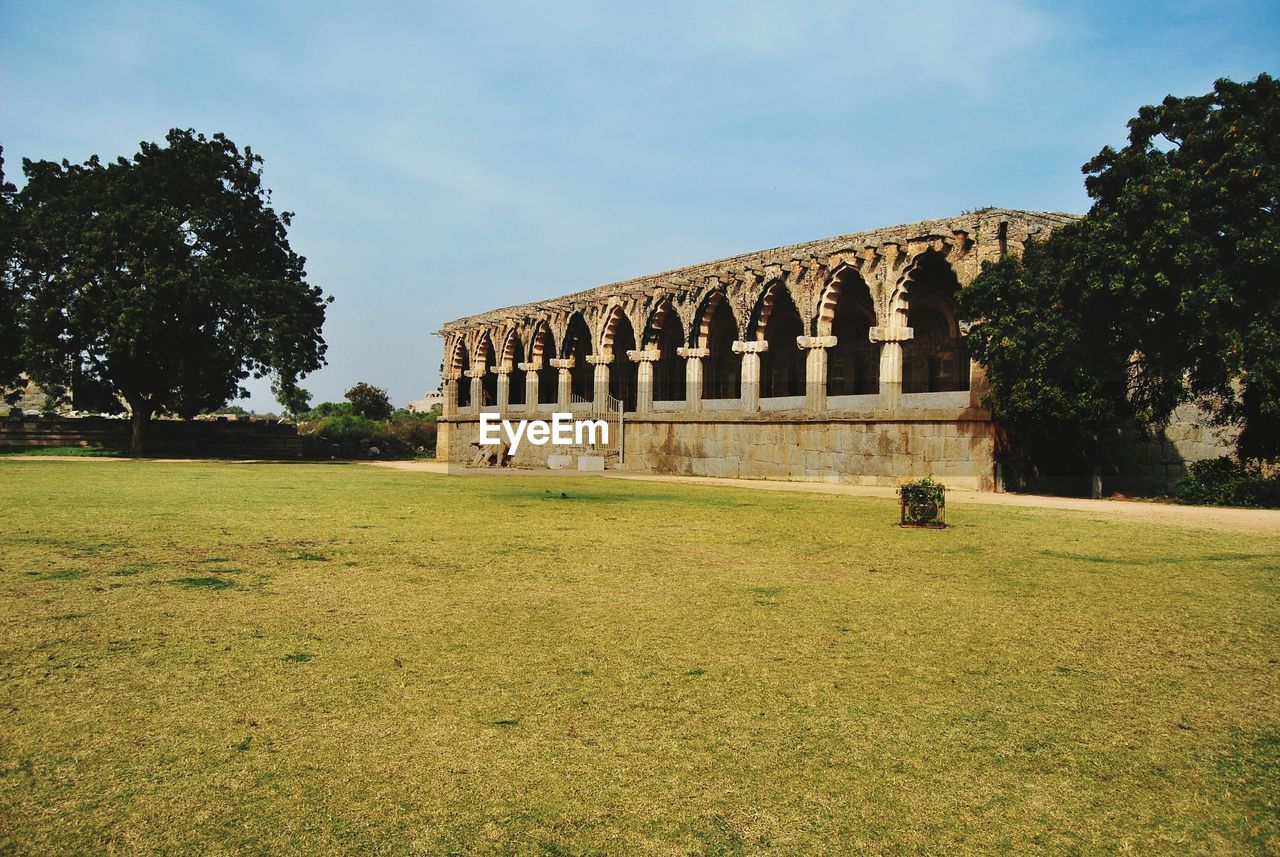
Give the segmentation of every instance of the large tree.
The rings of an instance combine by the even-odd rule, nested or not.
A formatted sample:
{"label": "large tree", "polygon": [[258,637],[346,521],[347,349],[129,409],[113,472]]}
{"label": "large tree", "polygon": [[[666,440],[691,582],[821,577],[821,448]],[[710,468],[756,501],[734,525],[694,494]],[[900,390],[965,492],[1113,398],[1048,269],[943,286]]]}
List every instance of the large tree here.
{"label": "large tree", "polygon": [[[1241,427],[1239,450],[1245,456],[1271,457],[1280,454],[1280,83],[1265,74],[1248,83],[1219,80],[1210,94],[1194,97],[1167,97],[1160,105],[1143,107],[1129,123],[1129,145],[1117,150],[1107,147],[1086,165],[1086,188],[1094,203],[1087,216],[1109,256],[1108,286],[1129,299],[1136,355],[1134,395],[1140,408],[1165,415],[1182,398],[1200,399],[1222,423]],[[1187,383],[1176,396],[1166,381],[1185,377]]]}
{"label": "large tree", "polygon": [[[16,202],[16,188],[5,180],[3,150],[0,146],[0,393],[17,386],[20,372],[19,353],[21,339],[18,318],[19,303],[17,282],[15,278],[16,248],[19,220]],[[16,401],[19,394],[15,393],[4,398]]]}
{"label": "large tree", "polygon": [[1221,80],[1207,96],[1165,99],[1160,105],[1143,107],[1129,124],[1129,144],[1119,149],[1105,148],[1083,168],[1093,205],[1084,220],[1029,245],[1023,259],[989,264],[961,297],[963,312],[976,323],[972,333],[973,352],[992,380],[994,415],[1007,425],[1040,438],[1075,438],[1095,465],[1104,460],[1102,438],[1124,425],[1145,426],[1162,423],[1184,401],[1198,401],[1222,424],[1238,426],[1241,457],[1273,457],[1280,453],[1280,134],[1280,84],[1264,75],[1244,84]]}
{"label": "large tree", "polygon": [[1153,415],[1139,410],[1129,393],[1132,353],[1123,298],[1107,288],[1099,267],[1091,225],[1087,220],[1062,227],[1047,240],[1028,243],[1021,257],[1010,256],[984,266],[981,275],[958,296],[965,315],[982,320],[971,328],[968,340],[972,356],[985,367],[992,390],[989,399],[993,417],[1000,427],[1000,454],[1014,453],[1034,469],[1087,472],[1105,464],[1115,447],[1118,426],[1148,424]]}
{"label": "large tree", "polygon": [[163,145],[143,143],[137,155],[103,164],[96,155],[83,164],[23,160],[27,183],[17,196],[21,219],[17,280],[20,294],[24,368],[42,386],[60,396],[75,388],[77,400],[123,398],[133,419],[132,451],[145,450],[147,424],[153,415],[171,412],[188,418],[245,394],[244,380],[271,375],[286,387],[323,364],[325,346],[321,334],[328,299],[305,279],[305,259],[292,251],[286,233],[292,214],[273,210],[261,177],[262,158],[217,133],[210,139],[191,130],[173,129]]}

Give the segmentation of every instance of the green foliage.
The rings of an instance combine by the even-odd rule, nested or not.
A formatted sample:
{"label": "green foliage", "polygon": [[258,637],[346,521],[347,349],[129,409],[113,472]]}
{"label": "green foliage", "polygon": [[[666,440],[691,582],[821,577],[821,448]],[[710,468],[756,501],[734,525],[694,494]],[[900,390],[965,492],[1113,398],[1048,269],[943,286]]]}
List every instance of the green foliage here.
{"label": "green foliage", "polygon": [[1088,217],[1105,259],[1105,286],[1124,298],[1126,328],[1136,355],[1132,396],[1138,409],[1163,417],[1181,400],[1196,397],[1210,408],[1220,423],[1241,426],[1239,450],[1244,457],[1273,457],[1280,452],[1280,150],[1280,82],[1265,74],[1246,84],[1220,79],[1208,95],[1183,98],[1167,97],[1159,106],[1144,106],[1129,124],[1129,144],[1117,151],[1107,147],[1085,166],[1086,187],[1094,203]]}
{"label": "green foliage", "polygon": [[986,368],[991,390],[987,403],[1005,433],[1004,442],[1035,454],[1067,447],[1085,451],[1091,459],[1101,457],[1116,425],[1143,421],[1127,394],[1129,350],[1120,316],[1119,299],[1098,280],[1092,226],[1087,220],[1059,228],[1045,241],[1028,242],[1022,258],[1006,257],[994,263],[985,263],[977,279],[958,295],[962,313],[980,321],[969,330],[970,353]]}
{"label": "green foliage", "polygon": [[388,419],[392,414],[393,408],[386,390],[369,384],[365,382],[359,382],[345,392],[344,396],[350,403],[354,413],[375,420]]}
{"label": "green foliage", "polygon": [[945,486],[929,477],[923,477],[900,485],[897,490],[904,509],[907,522],[918,524],[928,524],[936,522],[945,507]]}
{"label": "green foliage", "polygon": [[[0,393],[7,388],[17,388],[20,371],[19,357],[18,292],[15,277],[16,249],[19,221],[19,211],[16,199],[16,187],[5,180],[3,150],[0,146]],[[7,403],[12,404],[20,397],[20,391],[13,389],[4,396]]]}
{"label": "green foliage", "polygon": [[275,211],[261,180],[261,157],[217,133],[210,139],[191,130],[173,129],[163,146],[145,142],[135,156],[104,163],[96,155],[83,164],[23,160],[27,183],[17,197],[21,218],[15,279],[19,293],[23,366],[46,390],[61,395],[78,382],[119,394],[127,401],[135,420],[135,445],[142,445],[146,423],[155,412],[189,417],[246,394],[241,382],[272,373],[290,382],[322,365],[325,347],[321,334],[327,300],[305,280],[305,260],[291,250],[285,233],[293,215]]}
{"label": "green foliage", "polygon": [[288,415],[295,417],[307,412],[312,396],[310,392],[298,386],[294,380],[277,376],[272,380],[271,389],[274,396]]}
{"label": "green foliage", "polygon": [[322,402],[310,410],[297,415],[299,420],[316,420],[328,417],[350,415],[354,412],[350,402]]}
{"label": "green foliage", "polygon": [[1280,507],[1280,469],[1267,467],[1259,461],[1239,462],[1229,457],[1222,457],[1192,463],[1188,468],[1188,475],[1178,480],[1176,487],[1177,496],[1184,502],[1201,505]]}
{"label": "green foliage", "polygon": [[1122,427],[1144,428],[1163,423],[1178,404],[1197,399],[1222,423],[1240,425],[1240,453],[1269,459],[1280,451],[1280,232],[1280,86],[1266,74],[1247,84],[1219,81],[1212,94],[1194,98],[1168,98],[1158,107],[1143,107],[1130,123],[1130,144],[1119,151],[1106,148],[1085,166],[1086,186],[1095,203],[1084,220],[1027,245],[1023,258],[987,263],[972,285],[960,293],[961,312],[976,323],[970,333],[970,351],[985,368],[993,390],[989,404],[1012,442],[1104,464],[1112,442]]}
{"label": "green foliage", "polygon": [[433,415],[416,415],[400,410],[385,420],[375,420],[349,412],[319,415],[320,407],[298,422],[299,433],[307,444],[307,453],[314,457],[367,458],[408,458],[435,450],[437,426]]}

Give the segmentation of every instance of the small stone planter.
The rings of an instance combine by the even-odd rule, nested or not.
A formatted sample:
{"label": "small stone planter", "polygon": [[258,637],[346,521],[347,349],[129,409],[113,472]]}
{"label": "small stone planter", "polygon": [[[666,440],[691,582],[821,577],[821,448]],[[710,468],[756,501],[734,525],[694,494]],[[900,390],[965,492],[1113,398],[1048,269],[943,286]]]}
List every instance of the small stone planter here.
{"label": "small stone planter", "polygon": [[940,529],[945,528],[945,485],[926,477],[901,485],[898,489],[901,511],[900,526],[904,527]]}

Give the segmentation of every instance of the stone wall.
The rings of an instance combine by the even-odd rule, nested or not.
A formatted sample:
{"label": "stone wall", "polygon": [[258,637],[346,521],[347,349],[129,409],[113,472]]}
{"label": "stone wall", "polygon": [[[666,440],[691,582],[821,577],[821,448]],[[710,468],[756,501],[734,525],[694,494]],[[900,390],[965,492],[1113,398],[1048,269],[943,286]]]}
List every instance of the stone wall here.
{"label": "stone wall", "polygon": [[1172,494],[1177,480],[1186,474],[1188,465],[1196,461],[1234,455],[1236,431],[1214,427],[1209,422],[1209,415],[1192,404],[1185,404],[1176,409],[1167,427],[1150,435],[1133,437],[1121,457],[1122,464],[1117,474],[1104,476],[1104,491],[1111,493],[1117,492],[1141,496]]}
{"label": "stone wall", "polygon": [[[950,409],[835,416],[818,418],[798,415],[721,413],[691,416],[670,414],[625,417],[621,465],[611,458],[610,467],[621,470],[754,479],[780,479],[894,486],[904,479],[931,475],[958,489],[994,490],[993,442],[989,420],[983,411]],[[478,416],[458,416],[441,423],[439,455],[453,462],[467,462],[479,437]],[[513,464],[519,467],[543,467],[548,455],[566,452],[565,447],[525,444],[519,446]]]}
{"label": "stone wall", "polygon": [[[256,420],[153,420],[150,426],[148,454],[160,456],[218,456],[248,458],[292,459],[302,457],[302,444],[294,425]],[[29,416],[0,419],[0,448],[34,448],[83,446],[127,450],[131,440],[131,425],[127,418]]]}

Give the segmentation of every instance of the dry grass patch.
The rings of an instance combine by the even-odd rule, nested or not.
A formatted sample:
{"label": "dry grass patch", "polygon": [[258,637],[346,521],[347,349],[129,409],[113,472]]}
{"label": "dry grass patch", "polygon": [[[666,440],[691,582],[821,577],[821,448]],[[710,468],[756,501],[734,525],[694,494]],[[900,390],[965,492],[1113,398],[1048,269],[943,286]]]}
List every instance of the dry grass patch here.
{"label": "dry grass patch", "polygon": [[646,853],[1103,851],[1253,853],[1280,848],[1280,587],[1280,538],[1099,521],[1078,514],[1000,507],[960,509],[946,532],[899,530],[895,501],[578,478],[464,479],[337,465],[6,462],[0,466],[0,712],[0,851],[29,853],[116,852]]}

